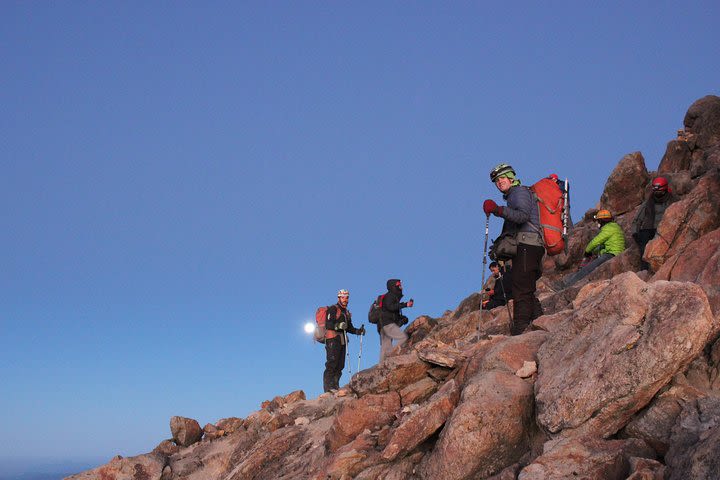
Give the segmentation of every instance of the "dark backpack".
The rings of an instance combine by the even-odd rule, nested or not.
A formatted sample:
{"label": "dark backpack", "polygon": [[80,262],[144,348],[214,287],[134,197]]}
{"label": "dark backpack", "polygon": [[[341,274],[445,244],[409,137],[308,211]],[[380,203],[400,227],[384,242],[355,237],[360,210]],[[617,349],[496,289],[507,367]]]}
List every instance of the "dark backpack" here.
{"label": "dark backpack", "polygon": [[378,296],[376,300],[372,303],[368,315],[368,321],[372,324],[379,324],[381,319],[382,313],[382,304],[385,294]]}

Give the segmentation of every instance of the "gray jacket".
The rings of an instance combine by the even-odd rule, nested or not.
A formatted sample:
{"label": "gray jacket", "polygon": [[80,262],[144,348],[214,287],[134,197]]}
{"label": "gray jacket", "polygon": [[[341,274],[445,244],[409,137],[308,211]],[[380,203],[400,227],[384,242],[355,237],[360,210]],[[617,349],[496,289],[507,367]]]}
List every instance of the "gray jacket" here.
{"label": "gray jacket", "polygon": [[519,243],[544,246],[540,225],[539,212],[536,199],[530,189],[526,187],[518,185],[511,188],[503,197],[507,201],[507,206],[503,207],[501,217],[505,219],[501,233],[517,233],[517,239]]}

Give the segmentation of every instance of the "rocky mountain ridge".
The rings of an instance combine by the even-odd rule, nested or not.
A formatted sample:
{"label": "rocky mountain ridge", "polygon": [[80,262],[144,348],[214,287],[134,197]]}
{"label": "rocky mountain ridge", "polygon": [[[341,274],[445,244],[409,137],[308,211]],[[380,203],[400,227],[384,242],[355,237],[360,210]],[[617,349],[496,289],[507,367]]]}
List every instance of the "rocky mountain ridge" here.
{"label": "rocky mountain ridge", "polygon": [[[504,307],[481,313],[479,294],[475,293],[439,318],[418,316],[407,329],[410,340],[380,364],[357,373],[336,395],[324,394],[308,401],[302,390],[274,398],[246,418],[226,418],[202,428],[195,419],[171,418],[172,440],[165,440],[150,453],[129,458],[117,457],[100,467],[67,478],[73,480],[243,480],[284,479],[385,480],[566,479],[708,479],[720,477],[720,186],[720,96],[705,96],[692,104],[684,119],[684,128],[669,144],[657,172],[649,172],[639,151],[622,158],[608,179],[597,208],[610,208],[625,231],[629,248],[571,288],[553,291],[554,281],[578,265],[585,245],[595,233],[591,209],[573,229],[566,254],[546,258],[538,290],[545,312],[524,335],[510,337],[508,310]],[[629,225],[656,173],[667,177],[680,200],[670,206],[644,255],[652,270],[639,272],[641,254],[629,234]]]}

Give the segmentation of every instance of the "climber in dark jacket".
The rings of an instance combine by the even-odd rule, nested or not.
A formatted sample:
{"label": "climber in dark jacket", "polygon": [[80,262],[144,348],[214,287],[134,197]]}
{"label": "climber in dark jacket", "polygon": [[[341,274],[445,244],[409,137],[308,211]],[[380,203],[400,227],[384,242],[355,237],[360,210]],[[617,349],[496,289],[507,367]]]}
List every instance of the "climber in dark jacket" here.
{"label": "climber in dark jacket", "polygon": [[326,331],[325,338],[326,360],[323,381],[324,392],[332,392],[339,389],[339,383],[345,364],[347,333],[358,335],[366,335],[364,326],[359,329],[355,328],[352,322],[351,312],[348,310],[349,294],[348,290],[342,289],[338,292],[338,303],[328,308],[326,314]]}
{"label": "climber in dark jacket", "polygon": [[402,288],[402,281],[398,279],[389,279],[386,284],[387,286],[387,291],[382,300],[382,304],[380,320],[378,324],[378,332],[380,336],[381,347],[380,352],[380,361],[382,362],[390,350],[393,346],[392,342],[395,341],[397,345],[401,345],[408,339],[407,334],[400,329],[407,321],[407,317],[402,315],[402,309],[408,307],[412,307],[414,303],[413,298],[406,302],[401,302],[403,295]]}
{"label": "climber in dark jacket", "polygon": [[537,281],[542,273],[542,261],[545,251],[543,238],[540,227],[539,213],[536,201],[529,189],[521,185],[511,165],[499,164],[490,171],[490,179],[502,193],[507,203],[506,207],[498,206],[492,199],[484,200],[483,209],[486,215],[492,214],[505,219],[501,234],[513,234],[517,241],[517,251],[512,259],[512,291],[514,302],[511,335],[519,335],[528,327],[531,321],[543,314],[542,308],[535,294]]}
{"label": "climber in dark jacket", "polygon": [[656,235],[658,226],[663,217],[668,206],[677,200],[673,194],[666,178],[662,177],[658,177],[652,180],[652,192],[641,206],[632,222],[632,235],[639,247],[641,259],[641,270],[649,270],[649,264],[643,259],[645,247]]}

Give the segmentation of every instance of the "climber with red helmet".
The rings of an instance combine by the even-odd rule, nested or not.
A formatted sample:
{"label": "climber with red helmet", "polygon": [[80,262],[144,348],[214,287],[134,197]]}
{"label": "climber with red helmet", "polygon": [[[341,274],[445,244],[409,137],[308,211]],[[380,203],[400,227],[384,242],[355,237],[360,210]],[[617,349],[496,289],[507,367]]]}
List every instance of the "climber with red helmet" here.
{"label": "climber with red helmet", "polygon": [[655,237],[659,223],[660,223],[668,206],[677,200],[665,177],[657,177],[652,180],[652,190],[648,197],[641,206],[632,222],[632,235],[639,247],[641,259],[641,270],[649,270],[649,264],[643,259],[645,247],[649,241]]}
{"label": "climber with red helmet", "polygon": [[600,231],[586,246],[584,254],[586,258],[591,257],[596,254],[596,258],[588,262],[578,271],[566,277],[561,283],[561,288],[566,288],[574,284],[584,278],[600,265],[618,255],[624,251],[626,247],[624,234],[622,229],[614,220],[613,216],[609,210],[600,209],[593,218],[597,221]]}
{"label": "climber with red helmet", "polygon": [[359,329],[353,327],[351,313],[347,308],[349,300],[349,291],[341,288],[338,292],[338,303],[327,308],[325,325],[326,329],[325,341],[326,359],[323,381],[324,392],[332,392],[339,389],[339,382],[345,362],[347,343],[347,333],[358,335],[365,335],[364,325]]}

